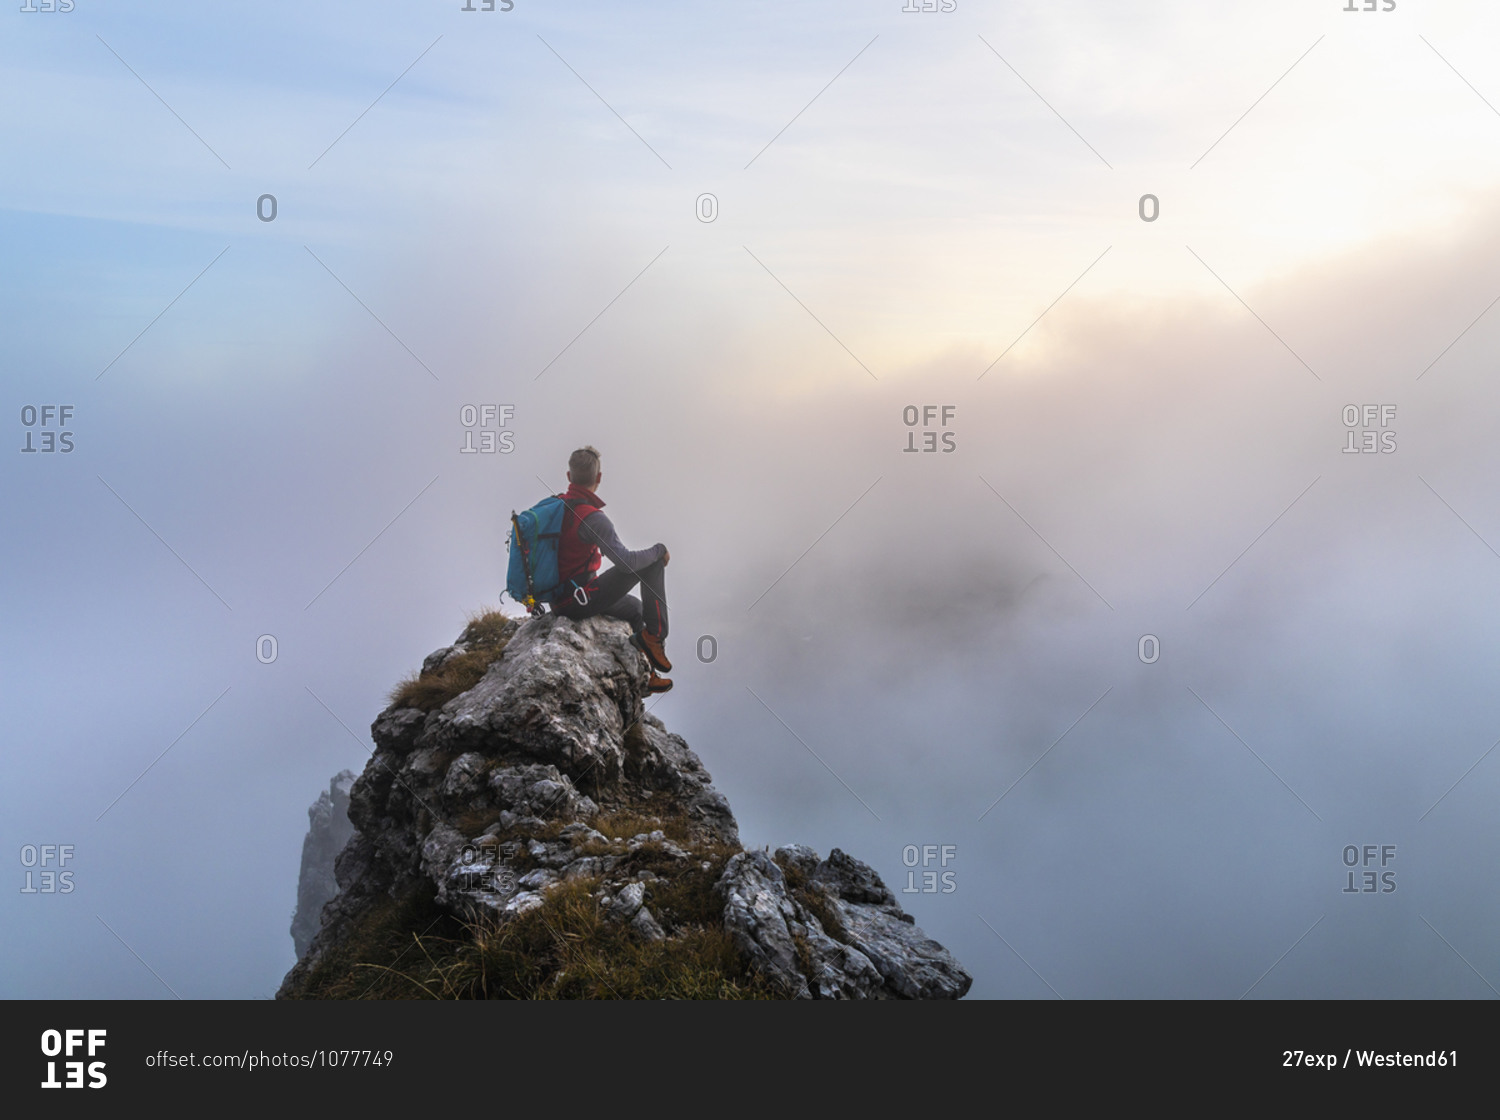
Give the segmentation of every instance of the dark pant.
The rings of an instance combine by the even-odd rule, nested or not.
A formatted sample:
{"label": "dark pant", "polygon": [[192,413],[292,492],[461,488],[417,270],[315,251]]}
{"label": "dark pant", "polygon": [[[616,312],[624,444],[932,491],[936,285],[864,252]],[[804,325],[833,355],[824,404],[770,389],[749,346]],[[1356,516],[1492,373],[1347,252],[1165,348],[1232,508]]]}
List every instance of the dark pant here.
{"label": "dark pant", "polygon": [[[643,629],[661,639],[666,639],[668,631],[668,615],[664,587],[664,563],[658,561],[636,572],[616,566],[599,576],[586,588],[587,604],[581,606],[571,594],[551,604],[553,611],[571,619],[578,620],[602,614],[626,621],[637,634]],[[638,582],[641,586],[644,600],[628,593]]]}

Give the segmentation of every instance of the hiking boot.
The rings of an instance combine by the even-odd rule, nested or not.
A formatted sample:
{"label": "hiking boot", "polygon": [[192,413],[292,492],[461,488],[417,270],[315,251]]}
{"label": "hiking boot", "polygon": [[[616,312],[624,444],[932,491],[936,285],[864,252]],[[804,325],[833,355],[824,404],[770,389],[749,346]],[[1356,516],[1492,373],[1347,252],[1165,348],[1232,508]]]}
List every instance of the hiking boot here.
{"label": "hiking boot", "polygon": [[646,684],[646,692],[654,694],[664,693],[671,690],[674,682],[669,679],[658,676],[653,670]]}
{"label": "hiking boot", "polygon": [[646,655],[648,660],[654,669],[661,672],[668,672],[672,671],[672,666],[666,655],[661,639],[644,630],[632,637],[632,643]]}

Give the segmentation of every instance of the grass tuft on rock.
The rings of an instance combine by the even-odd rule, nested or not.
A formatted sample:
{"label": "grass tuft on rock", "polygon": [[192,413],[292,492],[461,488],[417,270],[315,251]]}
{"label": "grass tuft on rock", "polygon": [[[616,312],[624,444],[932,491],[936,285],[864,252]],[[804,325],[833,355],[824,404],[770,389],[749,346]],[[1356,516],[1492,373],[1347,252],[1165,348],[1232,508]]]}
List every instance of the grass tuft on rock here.
{"label": "grass tuft on rock", "polygon": [[721,923],[721,905],[712,896],[712,885],[722,870],[722,856],[705,872],[700,866],[669,881],[647,881],[646,903],[670,933],[664,941],[645,941],[604,914],[595,895],[600,881],[586,877],[551,888],[543,905],[502,923],[489,919],[467,924],[433,913],[427,932],[413,935],[405,922],[429,918],[419,900],[394,900],[347,941],[338,955],[320,962],[297,994],[300,998],[383,999],[775,999],[779,996],[762,978],[747,969]]}
{"label": "grass tuft on rock", "polygon": [[[461,932],[462,925],[437,906],[432,889],[417,889],[398,897],[385,896],[363,913],[353,928],[308,971],[290,997],[301,999],[366,999],[411,998],[394,994],[389,970],[420,958],[419,948],[422,937],[440,937]],[[413,936],[419,929],[423,936]]]}
{"label": "grass tuft on rock", "polygon": [[468,648],[450,657],[433,672],[418,672],[408,675],[389,694],[390,703],[397,708],[414,708],[429,712],[478,684],[493,663],[500,659],[509,640],[519,626],[519,621],[496,610],[487,610],[471,615],[458,643]]}

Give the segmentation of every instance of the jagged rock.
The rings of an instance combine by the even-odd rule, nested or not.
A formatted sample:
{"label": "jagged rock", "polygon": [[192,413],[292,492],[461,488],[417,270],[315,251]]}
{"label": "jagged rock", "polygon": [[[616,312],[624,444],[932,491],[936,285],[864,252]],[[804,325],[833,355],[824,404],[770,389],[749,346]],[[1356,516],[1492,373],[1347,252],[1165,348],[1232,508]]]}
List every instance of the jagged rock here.
{"label": "jagged rock", "polygon": [[520,877],[518,881],[519,885],[529,890],[539,891],[558,880],[559,876],[555,872],[545,868],[538,868]]}
{"label": "jagged rock", "polygon": [[400,708],[386,710],[376,720],[372,728],[372,736],[377,748],[394,753],[403,754],[409,751],[426,723],[427,714],[416,708]]}
{"label": "jagged rock", "polygon": [[644,690],[640,654],[630,642],[629,628],[603,616],[575,623],[554,614],[523,624],[509,640],[503,655],[473,688],[450,701],[427,721],[416,743],[452,751],[482,749],[490,753],[518,753],[555,765],[577,778],[586,776],[601,782],[618,776],[622,767],[624,733],[640,719]]}
{"label": "jagged rock", "polygon": [[821,860],[816,851],[805,845],[793,844],[780,847],[774,853],[775,862],[783,867],[801,874],[803,878],[811,878]]}
{"label": "jagged rock", "polygon": [[809,915],[805,934],[809,988],[815,999],[871,999],[888,998],[880,971],[859,950],[843,944],[828,936],[816,918]]}
{"label": "jagged rock", "polygon": [[750,960],[752,966],[786,994],[795,998],[811,998],[806,980],[797,966],[797,956],[792,925],[797,922],[797,912],[785,889],[785,877],[780,867],[763,851],[752,851],[733,856],[715,888],[725,901],[724,924],[739,951]]}
{"label": "jagged rock", "polygon": [[661,925],[647,907],[642,906],[636,913],[630,924],[631,931],[637,936],[643,940],[652,942],[665,940],[666,934]]}
{"label": "jagged rock", "polygon": [[836,848],[813,872],[811,884],[822,891],[840,926],[839,939],[860,952],[876,966],[888,991],[901,999],[960,999],[968,990],[973,980],[944,947],[917,928],[873,869]]}
{"label": "jagged rock", "polygon": [[581,857],[564,866],[563,875],[565,880],[570,881],[597,877],[606,873],[611,868],[608,860],[595,857]]}
{"label": "jagged rock", "polygon": [[834,919],[836,928],[827,928],[813,911],[813,899],[798,901],[778,862],[763,852],[746,852],[731,859],[715,889],[725,898],[724,923],[738,947],[771,982],[797,998],[869,998],[960,999],[973,981],[948,951],[917,928],[873,869],[836,848],[827,859],[812,865],[817,853],[798,844],[777,850],[782,861],[806,877],[808,891],[814,892],[820,907]]}
{"label": "jagged rock", "polygon": [[579,793],[570,778],[550,765],[532,765],[501,767],[491,772],[488,779],[489,788],[499,803],[508,806],[509,812],[535,820],[554,818],[574,821],[595,815],[598,811],[597,805],[588,797]]}
{"label": "jagged rock", "polygon": [[[559,892],[568,892],[569,906],[597,904],[604,919],[644,942],[668,945],[687,931],[672,910],[677,878],[722,869],[713,888],[722,904],[722,923],[746,964],[778,992],[792,998],[957,998],[967,991],[970,979],[947,952],[913,925],[874,870],[836,849],[824,860],[805,846],[744,852],[730,806],[686,742],[642,709],[648,669],[623,622],[601,617],[580,622],[548,616],[506,627],[506,640],[475,685],[430,711],[394,706],[380,713],[371,728],[376,750],[358,780],[342,774],[348,841],[332,860],[331,901],[298,907],[310,915],[296,964],[277,993],[286,998],[316,993],[310,979],[345,944],[361,946],[371,922],[389,921],[393,906],[427,899],[461,920],[503,924],[543,906]],[[430,654],[423,665],[429,676],[472,648],[463,641]]]}
{"label": "jagged rock", "polygon": [[501,917],[511,917],[520,915],[543,905],[545,901],[543,894],[536,892],[529,892],[523,891],[512,898],[502,909]]}
{"label": "jagged rock", "polygon": [[644,903],[645,886],[644,882],[636,881],[627,885],[615,895],[605,907],[606,914],[612,920],[620,922],[629,922],[637,913]]}
{"label": "jagged rock", "polygon": [[[810,875],[812,881],[847,902],[894,908],[897,913],[901,912],[894,895],[871,867],[834,848],[827,859],[817,864]],[[803,847],[802,852],[810,852],[815,860],[816,853]]]}
{"label": "jagged rock", "polygon": [[564,827],[559,834],[568,837],[576,849],[589,844],[598,844],[605,843],[606,839],[603,834],[581,822],[575,822],[574,824]]}
{"label": "jagged rock", "polygon": [[733,845],[739,844],[737,825],[726,798],[709,784],[710,779],[697,756],[680,736],[668,732],[657,717],[647,714],[631,730],[625,741],[626,752],[625,765],[626,774],[640,784],[643,792],[658,791],[676,797],[689,817],[700,822]]}
{"label": "jagged rock", "polygon": [[440,648],[427,656],[424,660],[422,667],[422,673],[427,674],[437,672],[448,662],[458,655],[467,651],[468,645],[461,641],[450,646]]}
{"label": "jagged rock", "polygon": [[304,955],[317,931],[324,905],[336,895],[339,888],[334,871],[336,858],[354,832],[348,813],[350,790],[356,778],[353,771],[343,770],[332,779],[328,791],[323,791],[308,809],[309,829],[303,843],[296,907],[291,924],[291,933],[298,959]]}
{"label": "jagged rock", "polygon": [[467,752],[451,763],[448,768],[442,786],[442,795],[445,802],[455,805],[464,805],[474,801],[484,786],[488,765],[485,756],[477,752]]}

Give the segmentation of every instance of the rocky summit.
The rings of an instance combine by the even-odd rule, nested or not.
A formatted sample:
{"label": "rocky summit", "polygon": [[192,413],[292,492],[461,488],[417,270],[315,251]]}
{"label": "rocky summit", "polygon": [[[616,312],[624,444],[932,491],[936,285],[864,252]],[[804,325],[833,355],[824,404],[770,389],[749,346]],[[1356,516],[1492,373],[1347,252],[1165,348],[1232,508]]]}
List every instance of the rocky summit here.
{"label": "rocky summit", "polygon": [[[281,985],[278,998],[672,998],[957,999],[967,993],[972,979],[946,950],[917,928],[873,869],[836,848],[825,858],[803,845],[745,851],[730,807],[689,745],[644,710],[647,667],[625,623],[603,617],[576,622],[553,615],[519,622],[494,612],[473,619],[455,644],[428,655],[420,672],[401,684],[372,726],[375,752],[351,788],[341,774],[314,806],[299,893],[298,961]],[[307,908],[318,900],[332,815],[346,788],[351,833],[332,866],[336,884],[307,945]]]}

